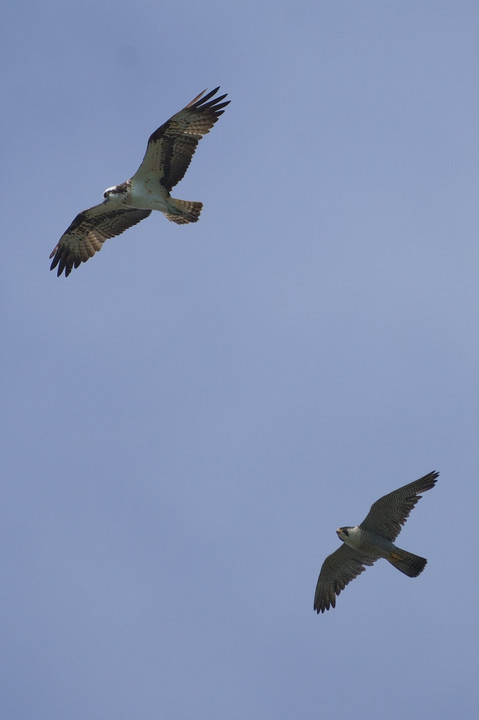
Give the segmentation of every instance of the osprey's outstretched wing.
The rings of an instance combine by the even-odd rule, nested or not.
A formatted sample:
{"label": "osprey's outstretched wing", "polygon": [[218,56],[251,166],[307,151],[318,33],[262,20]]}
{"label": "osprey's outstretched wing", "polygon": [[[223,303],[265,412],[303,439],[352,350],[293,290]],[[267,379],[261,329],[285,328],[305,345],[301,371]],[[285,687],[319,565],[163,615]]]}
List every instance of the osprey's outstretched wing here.
{"label": "osprey's outstretched wing", "polygon": [[138,223],[150,214],[152,210],[109,208],[102,203],[78,214],[74,220],[62,236],[50,255],[53,259],[50,267],[51,271],[58,265],[57,275],[60,276],[65,270],[65,276],[69,275],[73,267],[77,268],[81,263],[86,261],[102,248],[104,241],[120,234],[132,226]]}
{"label": "osprey's outstretched wing", "polygon": [[214,125],[230,101],[222,102],[227,94],[213,98],[219,89],[218,87],[204,96],[205,90],[162,125],[150,136],[144,158],[133,178],[140,180],[153,176],[157,178],[168,192],[183,178],[188,168],[199,141]]}

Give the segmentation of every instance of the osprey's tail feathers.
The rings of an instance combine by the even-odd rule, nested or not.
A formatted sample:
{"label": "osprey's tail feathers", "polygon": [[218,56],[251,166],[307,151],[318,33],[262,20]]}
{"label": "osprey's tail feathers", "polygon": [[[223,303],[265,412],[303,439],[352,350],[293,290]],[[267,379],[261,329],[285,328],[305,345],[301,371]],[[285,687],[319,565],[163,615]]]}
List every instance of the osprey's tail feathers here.
{"label": "osprey's tail feathers", "polygon": [[187,201],[175,199],[170,197],[168,200],[169,209],[173,211],[165,213],[167,219],[178,224],[185,224],[198,221],[203,205],[201,202]]}
{"label": "osprey's tail feathers", "polygon": [[403,550],[397,549],[391,552],[390,552],[386,559],[395,567],[409,577],[417,577],[423,570],[427,563],[426,559]]}

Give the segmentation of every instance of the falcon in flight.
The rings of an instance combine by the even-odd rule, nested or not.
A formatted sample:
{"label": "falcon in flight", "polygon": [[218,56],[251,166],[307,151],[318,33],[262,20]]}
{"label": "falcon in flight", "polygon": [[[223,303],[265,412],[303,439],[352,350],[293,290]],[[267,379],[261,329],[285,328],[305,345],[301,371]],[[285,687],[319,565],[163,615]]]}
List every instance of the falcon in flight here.
{"label": "falcon in flight", "polygon": [[318,614],[336,606],[336,598],[349,582],[380,558],[384,558],[399,570],[410,577],[417,577],[423,570],[428,560],[397,547],[393,544],[414,507],[421,497],[420,493],[430,490],[436,484],[439,472],[431,472],[423,477],[382,497],[372,505],[367,516],[359,526],[339,528],[336,532],[344,544],[326,558],[321,569],[316,588],[314,603],[314,609]]}
{"label": "falcon in flight", "polygon": [[152,210],[158,210],[164,213],[167,219],[178,224],[184,224],[197,221],[202,209],[202,203],[175,199],[170,196],[171,189],[184,177],[199,141],[214,125],[230,101],[223,102],[226,94],[215,97],[219,86],[205,95],[201,93],[154,132],[149,138],[145,155],[139,169],[129,180],[105,190],[103,202],[79,213],[62,236],[50,255],[52,270],[58,266],[57,275],[65,271],[65,276],[100,250],[105,240],[116,236],[149,216]]}

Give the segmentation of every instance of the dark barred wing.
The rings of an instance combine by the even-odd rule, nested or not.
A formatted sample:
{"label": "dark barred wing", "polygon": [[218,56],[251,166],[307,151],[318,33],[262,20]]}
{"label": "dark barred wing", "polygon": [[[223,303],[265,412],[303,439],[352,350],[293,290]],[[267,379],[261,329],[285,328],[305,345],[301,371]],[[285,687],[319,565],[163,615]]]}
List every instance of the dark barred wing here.
{"label": "dark barred wing", "polygon": [[184,108],[174,115],[150,136],[144,158],[137,172],[133,177],[139,180],[143,180],[153,176],[158,179],[168,192],[183,178],[188,168],[199,141],[214,125],[230,101],[222,102],[227,94],[213,98],[219,89],[219,86],[204,96],[205,90],[197,96]]}
{"label": "dark barred wing", "polygon": [[60,276],[65,270],[65,277],[69,275],[73,267],[77,268],[81,263],[86,261],[102,248],[104,241],[118,235],[147,217],[152,210],[132,209],[109,209],[102,203],[80,213],[76,217],[69,227],[62,236],[50,255],[53,258],[50,269],[54,269],[58,266],[57,275]]}
{"label": "dark barred wing", "polygon": [[411,512],[421,497],[420,493],[432,489],[437,481],[439,473],[434,471],[413,482],[406,485],[382,497],[374,503],[365,519],[361,524],[360,528],[379,534],[392,542],[396,539]]}
{"label": "dark barred wing", "polygon": [[316,588],[314,602],[314,609],[318,614],[336,605],[336,598],[345,587],[350,582],[365,570],[367,566],[373,565],[377,558],[362,553],[344,544],[327,557],[322,566]]}

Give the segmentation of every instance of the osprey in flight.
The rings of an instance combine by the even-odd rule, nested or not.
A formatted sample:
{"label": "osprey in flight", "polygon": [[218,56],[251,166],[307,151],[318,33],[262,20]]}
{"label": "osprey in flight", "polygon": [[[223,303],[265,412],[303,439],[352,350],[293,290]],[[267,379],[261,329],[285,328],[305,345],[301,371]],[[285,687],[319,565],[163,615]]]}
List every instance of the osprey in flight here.
{"label": "osprey in flight", "polygon": [[427,563],[426,559],[396,547],[393,542],[399,534],[411,511],[421,497],[420,493],[431,489],[437,481],[439,472],[431,472],[423,477],[384,496],[374,503],[365,519],[359,526],[339,528],[336,532],[344,544],[326,558],[321,569],[315,592],[314,607],[318,614],[335,607],[336,598],[349,582],[380,558],[385,558],[396,568],[410,577],[416,577],[421,573]]}
{"label": "osprey in flight", "polygon": [[170,196],[171,189],[184,177],[199,141],[212,127],[230,101],[222,102],[227,94],[213,98],[219,87],[206,94],[201,93],[154,132],[149,138],[145,155],[139,169],[129,180],[105,190],[103,202],[79,213],[65,232],[50,255],[52,270],[58,266],[58,277],[65,271],[65,276],[100,250],[105,240],[118,235],[150,215],[152,210],[158,210],[164,213],[168,220],[181,224],[198,221],[203,203],[175,199]]}

